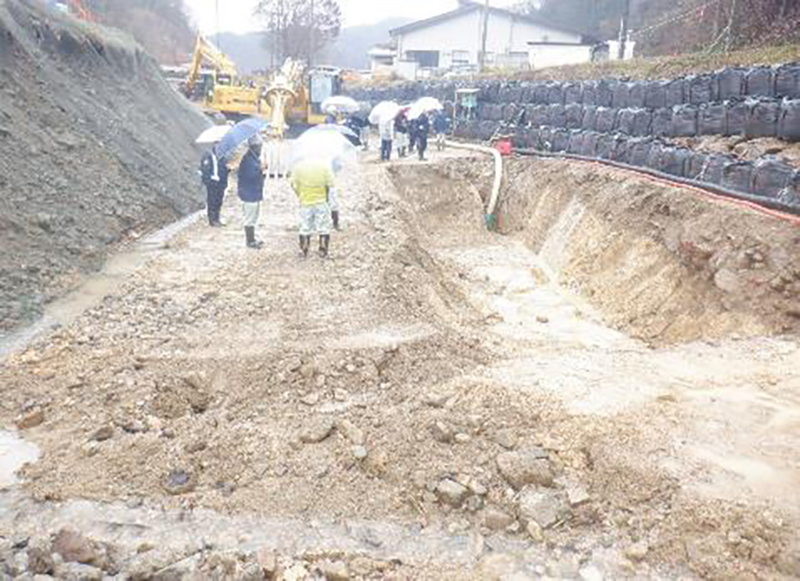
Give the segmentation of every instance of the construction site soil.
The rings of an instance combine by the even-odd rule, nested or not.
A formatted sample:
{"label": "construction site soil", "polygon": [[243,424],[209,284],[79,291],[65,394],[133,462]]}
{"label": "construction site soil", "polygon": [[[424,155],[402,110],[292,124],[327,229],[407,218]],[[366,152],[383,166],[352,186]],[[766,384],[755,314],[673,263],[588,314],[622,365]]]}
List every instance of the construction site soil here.
{"label": "construction site soil", "polygon": [[37,0],[2,0],[0,8],[0,230],[0,333],[7,333],[21,323],[41,315],[45,304],[76,285],[83,273],[99,269],[115,244],[167,223],[201,206],[201,199],[195,171],[197,153],[191,143],[208,122],[164,82],[157,65],[133,40],[119,33],[84,23],[50,11]]}
{"label": "construction site soil", "polygon": [[[78,561],[88,575],[118,574],[123,578],[379,578],[412,579],[792,578],[800,574],[797,509],[800,505],[800,352],[796,339],[798,230],[797,224],[615,170],[562,161],[518,160],[508,164],[498,234],[483,228],[482,201],[492,168],[485,160],[442,154],[433,164],[403,161],[380,165],[372,154],[340,177],[345,231],[335,236],[331,260],[297,258],[294,197],[286,181],[269,182],[261,252],[245,249],[240,228],[210,229],[195,223],[150,251],[145,264],[74,321],[7,358],[0,370],[0,425],[22,427],[21,435],[42,453],[22,470],[23,485],[0,497],[0,556],[9,575],[42,571],[66,578]],[[239,209],[231,200],[222,217],[235,225]]]}

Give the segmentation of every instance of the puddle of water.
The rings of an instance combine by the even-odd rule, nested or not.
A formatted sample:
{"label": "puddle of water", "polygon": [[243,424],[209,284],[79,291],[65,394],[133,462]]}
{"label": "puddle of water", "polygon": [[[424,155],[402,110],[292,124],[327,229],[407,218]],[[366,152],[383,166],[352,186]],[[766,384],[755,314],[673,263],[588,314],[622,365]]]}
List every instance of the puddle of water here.
{"label": "puddle of water", "polygon": [[204,212],[196,212],[138,240],[131,247],[109,257],[100,271],[87,277],[76,289],[46,306],[42,317],[33,323],[9,335],[0,335],[0,362],[13,352],[23,349],[35,339],[58,325],[65,326],[70,324],[84,312],[100,303],[105,297],[114,292],[130,274],[138,269],[155,253],[163,248],[164,243],[194,223],[202,216]]}
{"label": "puddle of water", "polygon": [[18,482],[16,472],[27,463],[36,461],[40,453],[38,448],[34,445],[20,438],[14,433],[0,430],[0,489],[8,488]]}

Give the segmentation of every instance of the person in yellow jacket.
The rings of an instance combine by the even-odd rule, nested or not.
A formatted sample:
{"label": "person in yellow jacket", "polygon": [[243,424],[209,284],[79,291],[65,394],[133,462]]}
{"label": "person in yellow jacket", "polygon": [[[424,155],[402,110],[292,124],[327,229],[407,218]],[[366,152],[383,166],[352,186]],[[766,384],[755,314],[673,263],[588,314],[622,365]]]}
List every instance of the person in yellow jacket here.
{"label": "person in yellow jacket", "polygon": [[299,228],[300,246],[303,257],[307,257],[310,248],[311,238],[314,234],[319,234],[319,253],[322,258],[328,257],[332,222],[331,208],[328,202],[330,192],[334,186],[334,176],[331,165],[326,160],[317,158],[308,158],[297,163],[292,170],[292,185],[300,203],[299,218]]}

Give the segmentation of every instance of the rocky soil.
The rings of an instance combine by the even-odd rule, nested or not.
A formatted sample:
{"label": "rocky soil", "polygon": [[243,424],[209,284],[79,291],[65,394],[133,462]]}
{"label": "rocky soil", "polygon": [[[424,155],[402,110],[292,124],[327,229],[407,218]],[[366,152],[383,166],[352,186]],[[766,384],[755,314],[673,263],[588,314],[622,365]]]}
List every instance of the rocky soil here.
{"label": "rocky soil", "polygon": [[46,303],[74,286],[84,273],[100,269],[109,251],[119,243],[200,207],[202,199],[195,173],[197,153],[191,144],[207,122],[163,81],[156,64],[131,38],[53,13],[36,0],[6,0],[0,7],[0,222],[0,333],[5,333],[41,314]]}
{"label": "rocky soil", "polygon": [[[267,245],[259,252],[245,249],[236,202],[229,195],[223,218],[231,225],[219,230],[196,224],[168,241],[116,290],[73,322],[7,358],[0,368],[0,423],[41,448],[42,458],[22,469],[23,487],[0,495],[0,572],[25,579],[44,574],[58,578],[417,579],[789,578],[800,574],[797,545],[800,385],[800,351],[794,337],[716,338],[690,343],[676,334],[656,348],[620,332],[637,328],[579,283],[566,288],[551,280],[543,238],[557,240],[559,220],[530,222],[537,233],[505,221],[506,237],[484,231],[480,201],[489,166],[481,160],[441,159],[432,165],[408,161],[379,166],[370,154],[358,168],[341,177],[344,231],[334,236],[332,259],[298,259],[294,199],[285,181],[270,181],[260,233]],[[549,199],[559,200],[555,183],[569,189],[590,177],[567,163],[510,167],[512,181],[526,173]],[[754,224],[784,232],[777,220],[697,199],[694,209],[725,217],[733,235],[759,236]],[[680,209],[690,191],[670,191],[619,173],[625,192],[645,206],[655,197]],[[562,229],[563,256],[584,248]],[[609,206],[619,236],[634,226]],[[743,328],[730,312],[727,331]],[[602,260],[606,237],[592,252]],[[504,213],[523,201],[508,197]],[[585,228],[587,236],[606,232]]]}

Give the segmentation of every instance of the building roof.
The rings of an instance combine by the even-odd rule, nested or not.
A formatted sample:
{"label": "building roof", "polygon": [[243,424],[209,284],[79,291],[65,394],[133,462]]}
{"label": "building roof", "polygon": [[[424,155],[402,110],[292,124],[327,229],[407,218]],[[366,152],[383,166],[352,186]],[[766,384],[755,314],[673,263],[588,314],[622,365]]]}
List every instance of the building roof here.
{"label": "building roof", "polygon": [[[485,6],[472,0],[459,0],[459,7],[448,12],[415,22],[390,30],[390,36],[395,36],[430,27],[454,18],[480,10],[484,10]],[[524,14],[490,6],[489,10],[492,15],[511,18],[524,22],[582,36],[582,42],[591,42],[597,40],[583,32],[563,26],[536,15]]]}

